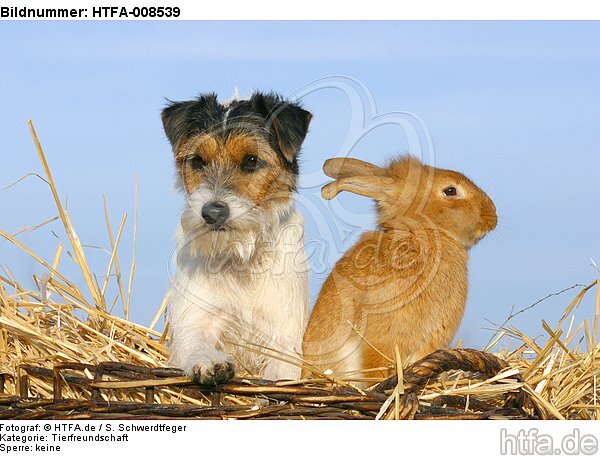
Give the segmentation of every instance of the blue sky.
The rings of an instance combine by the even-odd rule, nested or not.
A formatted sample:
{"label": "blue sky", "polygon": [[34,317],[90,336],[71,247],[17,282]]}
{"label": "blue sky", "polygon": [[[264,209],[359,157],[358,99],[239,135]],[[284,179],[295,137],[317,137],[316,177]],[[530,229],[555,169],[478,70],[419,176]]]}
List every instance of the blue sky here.
{"label": "blue sky", "polygon": [[[159,114],[166,97],[180,101],[211,90],[228,99],[236,85],[243,95],[257,89],[274,90],[291,97],[303,92],[302,87],[320,88],[301,98],[314,117],[303,151],[300,208],[307,219],[308,241],[322,250],[321,260],[315,260],[311,283],[313,299],[330,268],[361,231],[374,226],[370,201],[346,194],[333,206],[319,198],[319,185],[326,181],[320,167],[326,158],[343,153],[381,163],[394,154],[419,151],[410,140],[410,131],[392,124],[375,129],[358,142],[347,139],[358,135],[356,97],[372,98],[376,112],[407,111],[422,119],[433,139],[436,165],[464,172],[491,195],[498,208],[500,227],[472,250],[470,297],[459,335],[468,346],[479,347],[490,337],[485,319],[501,322],[514,306],[521,308],[554,291],[596,279],[599,273],[590,264],[590,257],[600,261],[600,154],[600,23],[586,22],[242,22],[159,22],[71,22],[3,23],[0,27],[0,158],[0,188],[29,172],[42,172],[25,121],[33,118],[59,187],[84,244],[107,247],[101,196],[107,197],[114,227],[124,211],[130,215],[121,255],[124,267],[130,263],[135,175],[140,181],[137,270],[133,293],[132,318],[147,324],[161,302],[168,285],[174,233],[184,196],[175,192],[170,148],[163,133]],[[0,228],[12,232],[54,216],[51,196],[43,182],[33,178],[0,193]],[[546,301],[513,322],[532,336],[541,333],[539,320],[557,321],[574,292]],[[19,236],[21,240],[49,260],[58,241],[51,231],[66,240],[59,224]],[[21,280],[41,271],[34,262],[0,241],[0,266],[8,266]],[[98,274],[103,275],[109,254],[90,248],[87,255]],[[77,274],[65,258],[64,272]]]}

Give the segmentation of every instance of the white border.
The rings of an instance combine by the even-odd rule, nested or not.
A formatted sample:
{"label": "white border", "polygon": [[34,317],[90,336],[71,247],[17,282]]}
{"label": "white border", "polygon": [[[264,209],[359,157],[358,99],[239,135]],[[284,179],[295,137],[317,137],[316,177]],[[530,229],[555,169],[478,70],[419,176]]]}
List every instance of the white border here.
{"label": "white border", "polygon": [[571,0],[567,2],[554,0],[506,0],[502,1],[470,0],[407,0],[403,1],[379,0],[362,1],[350,0],[223,0],[201,1],[167,0],[106,0],[84,1],[64,0],[60,1],[46,0],[25,1],[21,0],[1,1],[0,6],[9,6],[37,8],[88,8],[106,6],[128,7],[157,6],[178,7],[182,10],[178,20],[600,20],[600,2],[593,0]]}

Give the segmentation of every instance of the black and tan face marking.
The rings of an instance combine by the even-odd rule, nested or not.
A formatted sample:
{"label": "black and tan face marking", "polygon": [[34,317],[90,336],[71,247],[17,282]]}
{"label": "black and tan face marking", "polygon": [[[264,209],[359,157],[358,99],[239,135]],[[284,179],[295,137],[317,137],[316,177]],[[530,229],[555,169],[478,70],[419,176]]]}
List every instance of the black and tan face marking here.
{"label": "black and tan face marking", "polygon": [[188,199],[182,218],[182,226],[187,229],[205,229],[217,236],[222,232],[234,232],[247,237],[256,230],[263,228],[285,216],[292,194],[295,190],[298,172],[297,158],[312,115],[296,104],[287,102],[277,95],[256,93],[249,100],[235,100],[226,104],[219,103],[215,95],[204,95],[195,100],[170,104],[161,114],[165,132],[172,146],[178,171]]}
{"label": "black and tan face marking", "polygon": [[226,135],[201,134],[185,140],[176,152],[176,162],[186,194],[191,194],[203,185],[209,188],[226,190],[250,201],[257,206],[264,206],[289,200],[295,186],[295,177],[277,154],[263,138],[244,132],[232,132]]}
{"label": "black and tan face marking", "polygon": [[236,152],[236,146],[226,144],[237,136],[252,136],[268,145],[278,157],[285,170],[294,175],[298,174],[298,156],[309,126],[312,115],[297,104],[286,101],[278,95],[256,92],[247,100],[235,100],[225,104],[219,102],[214,94],[202,95],[195,100],[183,102],[173,102],[161,112],[165,132],[177,156],[183,143],[197,136],[209,135],[223,146],[219,151],[227,154]]}

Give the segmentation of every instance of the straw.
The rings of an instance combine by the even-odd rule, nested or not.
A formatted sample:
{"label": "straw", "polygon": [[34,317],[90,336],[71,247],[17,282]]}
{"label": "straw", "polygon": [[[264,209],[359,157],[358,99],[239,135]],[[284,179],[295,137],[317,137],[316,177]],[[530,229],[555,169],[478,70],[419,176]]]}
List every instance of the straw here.
{"label": "straw", "polygon": [[[52,373],[61,362],[87,366],[79,377],[61,373],[61,398],[81,411],[81,417],[95,417],[102,413],[122,417],[130,413],[110,404],[114,401],[135,403],[147,409],[128,408],[143,416],[158,416],[162,409],[143,403],[149,400],[168,407],[169,416],[204,416],[228,418],[252,418],[405,419],[471,419],[504,418],[598,419],[597,375],[600,370],[600,346],[597,335],[600,316],[600,282],[596,280],[586,286],[577,285],[549,295],[533,304],[511,314],[495,331],[483,352],[471,352],[476,359],[497,359],[504,368],[492,373],[478,371],[477,366],[452,365],[453,354],[470,352],[457,348],[446,351],[448,363],[447,370],[414,383],[414,366],[404,366],[398,348],[386,355],[351,326],[365,344],[381,354],[389,363],[378,368],[336,374],[322,373],[304,362],[298,355],[244,341],[234,342],[244,349],[301,367],[315,378],[281,382],[267,382],[245,374],[239,374],[231,385],[215,389],[195,388],[180,372],[168,377],[140,377],[136,367],[125,377],[94,377],[96,368],[106,362],[160,369],[168,368],[168,327],[163,333],[154,329],[166,309],[166,300],[145,304],[159,309],[148,327],[129,320],[136,264],[138,185],[136,178],[133,235],[133,256],[127,278],[123,276],[119,254],[125,231],[127,215],[121,217],[117,232],[113,234],[107,203],[104,198],[104,214],[109,243],[107,263],[98,281],[87,261],[83,246],[67,210],[63,206],[50,166],[31,120],[29,126],[57,212],[53,218],[11,234],[0,229],[0,236],[44,268],[43,274],[33,276],[33,286],[27,286],[12,274],[7,265],[0,275],[0,375],[3,384],[0,393],[0,417],[29,413],[26,417],[56,416],[58,411],[40,403],[33,412],[20,405],[24,398],[8,399],[14,395],[25,394],[50,404],[56,399],[56,380]],[[543,337],[527,335],[508,323],[548,297],[562,299],[575,288],[580,287],[553,329],[544,319],[539,323]],[[17,237],[21,232],[34,232],[59,218],[69,241],[65,246],[59,242],[52,258],[45,260]],[[82,378],[95,382],[87,387],[102,388],[94,403],[109,401],[100,408],[81,403],[93,399],[91,389],[83,387]],[[122,301],[123,318],[113,314],[105,299],[111,290],[115,291],[115,302]],[[67,277],[60,266],[71,257],[82,277]],[[382,373],[391,373],[394,385],[382,393],[375,384],[383,380]],[[517,349],[499,351],[504,341]],[[255,405],[266,398],[270,406]],[[576,317],[575,310],[581,311],[587,318]],[[568,329],[561,327],[568,320]]]}

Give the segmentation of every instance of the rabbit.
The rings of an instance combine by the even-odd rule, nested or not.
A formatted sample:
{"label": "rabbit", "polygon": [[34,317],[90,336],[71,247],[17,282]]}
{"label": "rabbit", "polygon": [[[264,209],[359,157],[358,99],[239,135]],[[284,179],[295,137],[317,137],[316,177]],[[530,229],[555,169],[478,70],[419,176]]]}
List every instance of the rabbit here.
{"label": "rabbit", "polygon": [[396,349],[403,364],[409,364],[449,344],[457,331],[464,312],[468,285],[468,251],[497,225],[496,208],[490,197],[465,176],[455,171],[434,168],[411,156],[402,156],[381,167],[353,158],[331,158],[323,165],[324,173],[335,180],[322,187],[322,196],[329,201],[340,192],[346,191],[374,199],[376,203],[378,229],[363,233],[359,240],[336,264],[323,285],[303,337],[304,378],[312,372],[338,374],[386,367],[396,362]]}

